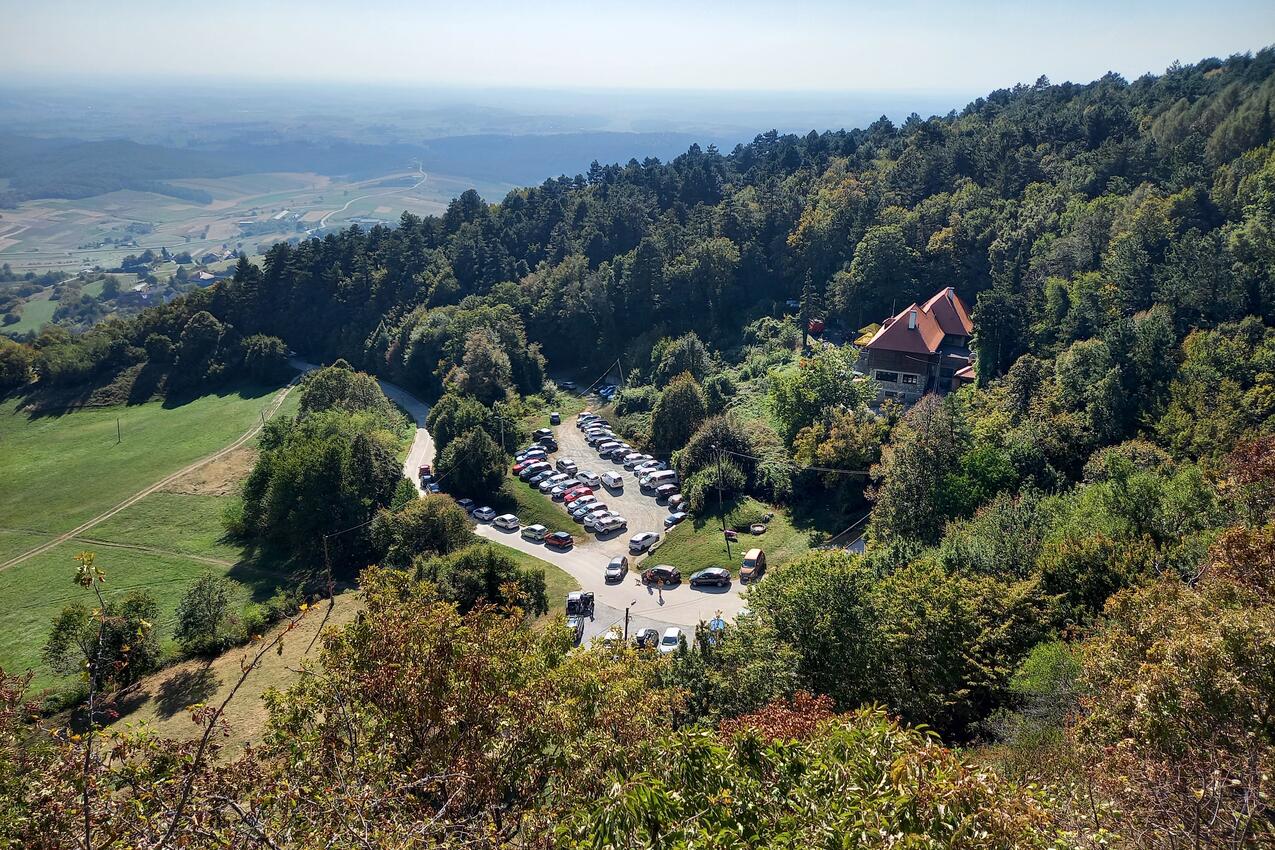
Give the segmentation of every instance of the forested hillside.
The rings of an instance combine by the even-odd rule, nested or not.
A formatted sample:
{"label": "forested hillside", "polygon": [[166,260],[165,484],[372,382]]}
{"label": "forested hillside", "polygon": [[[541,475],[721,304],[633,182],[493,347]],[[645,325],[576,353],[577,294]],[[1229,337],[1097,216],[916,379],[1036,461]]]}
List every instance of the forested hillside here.
{"label": "forested hillside", "polygon": [[[288,846],[410,843],[412,838],[511,846],[1270,847],[1275,838],[1269,795],[1275,755],[1275,163],[1275,49],[1126,81],[1112,74],[1088,85],[1038,83],[995,92],[952,115],[800,137],[766,134],[728,153],[695,147],[668,163],[630,161],[513,192],[494,205],[466,192],[443,215],[272,248],[260,269],[242,260],[233,279],[76,337],[53,328],[26,345],[0,343],[0,376],[28,394],[198,392],[248,371],[279,368],[285,348],[381,373],[438,402],[431,423],[441,457],[452,440],[480,447],[498,481],[509,405],[549,387],[550,371],[593,376],[617,362],[627,379],[610,412],[625,436],[670,461],[696,514],[712,492],[842,521],[869,507],[866,554],[819,548],[777,566],[748,593],[749,612],[720,634],[703,631],[666,663],[604,648],[566,654],[562,633],[532,631],[506,607],[455,607],[431,580],[430,565],[367,571],[368,615],[328,643],[324,672],[274,702],[268,745],[227,772],[186,784],[220,836],[289,835]],[[912,406],[876,405],[876,384],[855,372],[859,329],[950,285],[973,306],[977,384]],[[102,802],[103,820],[145,836],[181,815],[167,790],[132,810]],[[261,492],[288,493],[289,452],[320,437],[297,425],[255,479]],[[252,503],[253,532],[285,541],[283,501]],[[145,780],[160,786],[183,769],[138,745]],[[70,741],[42,767],[73,788],[76,750]],[[828,319],[829,340],[805,339],[810,317]],[[969,748],[958,758],[915,725]],[[311,540],[327,520],[306,505]]]}

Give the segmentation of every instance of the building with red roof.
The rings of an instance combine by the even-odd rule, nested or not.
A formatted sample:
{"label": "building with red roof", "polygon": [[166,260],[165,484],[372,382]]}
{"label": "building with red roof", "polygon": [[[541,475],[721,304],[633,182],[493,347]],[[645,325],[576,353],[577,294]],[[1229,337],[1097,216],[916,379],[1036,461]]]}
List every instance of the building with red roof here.
{"label": "building with red roof", "polygon": [[880,400],[895,398],[910,404],[929,392],[945,394],[974,376],[969,343],[973,328],[968,309],[952,287],[945,287],[922,304],[912,303],[894,316],[886,318],[861,349],[859,369],[877,381],[881,388]]}

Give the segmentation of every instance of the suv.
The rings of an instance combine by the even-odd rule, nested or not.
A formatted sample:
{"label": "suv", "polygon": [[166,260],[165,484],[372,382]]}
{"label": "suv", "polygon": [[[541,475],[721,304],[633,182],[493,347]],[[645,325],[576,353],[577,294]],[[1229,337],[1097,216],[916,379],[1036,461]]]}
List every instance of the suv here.
{"label": "suv", "polygon": [[665,585],[675,585],[680,584],[681,580],[680,572],[674,567],[667,565],[657,565],[643,571],[642,575],[642,579],[645,583],[652,584],[661,582]]}
{"label": "suv", "polygon": [[640,554],[646,552],[655,543],[659,540],[659,534],[652,532],[643,532],[631,538],[629,542],[629,551],[633,554]]}
{"label": "suv", "polygon": [[623,477],[617,473],[611,472],[607,472],[602,476],[601,481],[607,488],[614,490],[619,490],[623,489]]}
{"label": "suv", "polygon": [[622,580],[627,572],[629,564],[627,556],[616,556],[610,560],[605,569],[604,576],[606,582],[609,583]]}
{"label": "suv", "polygon": [[556,462],[555,466],[558,471],[566,473],[570,475],[574,475],[578,472],[578,467],[575,461],[570,458],[559,458]]}
{"label": "suv", "polygon": [[589,487],[597,487],[601,483],[598,475],[590,471],[586,470],[577,472],[576,479],[580,483]]}

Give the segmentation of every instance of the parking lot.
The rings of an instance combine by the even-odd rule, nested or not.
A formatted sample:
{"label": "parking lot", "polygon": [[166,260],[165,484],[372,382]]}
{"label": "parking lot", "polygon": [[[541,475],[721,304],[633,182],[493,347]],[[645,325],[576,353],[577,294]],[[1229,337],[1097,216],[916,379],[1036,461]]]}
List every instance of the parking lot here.
{"label": "parking lot", "polygon": [[[608,584],[603,577],[606,564],[615,555],[628,555],[628,539],[645,530],[664,535],[663,522],[669,511],[650,494],[641,494],[637,478],[620,464],[600,458],[576,426],[574,416],[553,427],[559,450],[550,454],[551,461],[571,457],[582,471],[621,474],[625,486],[618,490],[597,487],[596,493],[610,509],[619,512],[628,522],[627,530],[596,536],[578,525],[575,531],[576,545],[566,552],[547,548],[540,543],[526,540],[516,531],[504,531],[480,522],[476,533],[550,562],[570,573],[584,589],[595,593],[596,607],[594,619],[586,626],[585,640],[603,634],[613,625],[623,626],[625,607],[630,611],[630,635],[638,628],[649,626],[662,631],[668,624],[688,628],[719,615],[731,619],[744,605],[738,581],[727,588],[702,589],[689,587],[686,573],[680,586],[662,591],[642,585],[640,578],[641,562],[660,563],[658,552],[645,558],[630,556],[631,569],[621,582]],[[564,600],[549,600],[556,609]],[[519,481],[516,486],[530,486]]]}

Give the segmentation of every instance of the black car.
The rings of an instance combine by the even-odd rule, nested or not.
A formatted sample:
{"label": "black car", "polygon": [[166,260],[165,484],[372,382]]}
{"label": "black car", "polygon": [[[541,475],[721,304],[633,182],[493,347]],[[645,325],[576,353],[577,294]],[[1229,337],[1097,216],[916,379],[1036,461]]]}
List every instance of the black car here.
{"label": "black car", "polygon": [[538,441],[546,437],[553,437],[553,431],[548,428],[541,428],[533,431],[533,439]]}
{"label": "black car", "polygon": [[690,576],[689,582],[691,587],[708,586],[729,587],[732,579],[731,573],[726,569],[718,567],[711,567],[696,572]]}
{"label": "black car", "polygon": [[658,644],[660,637],[658,630],[649,627],[638,630],[634,637],[634,644],[636,648],[653,648]]}
{"label": "black car", "polygon": [[476,503],[471,498],[462,498],[457,501],[457,505],[463,509],[468,513],[472,512],[476,506]]}
{"label": "black car", "polygon": [[666,565],[658,565],[645,570],[642,574],[643,581],[648,584],[654,584],[662,582],[665,585],[675,585],[680,584],[681,580],[680,572],[674,567]]}
{"label": "black car", "polygon": [[559,445],[555,439],[551,437],[541,438],[539,443],[542,448],[549,452],[555,452],[559,450]]}
{"label": "black car", "polygon": [[558,412],[551,412],[549,419],[551,425],[559,425],[561,422],[561,414]]}

